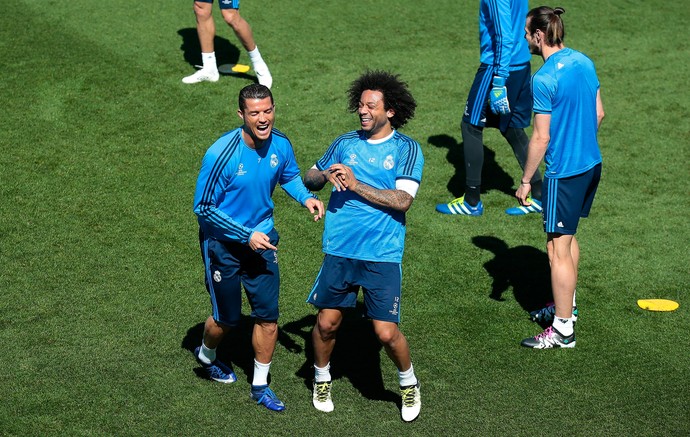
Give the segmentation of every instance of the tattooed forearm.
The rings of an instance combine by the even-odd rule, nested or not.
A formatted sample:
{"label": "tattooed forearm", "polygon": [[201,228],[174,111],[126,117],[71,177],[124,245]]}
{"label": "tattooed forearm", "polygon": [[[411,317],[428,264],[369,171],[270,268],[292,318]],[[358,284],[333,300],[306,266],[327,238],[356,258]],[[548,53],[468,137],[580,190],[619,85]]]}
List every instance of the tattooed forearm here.
{"label": "tattooed forearm", "polygon": [[406,212],[410,207],[414,198],[408,193],[397,189],[389,190],[380,190],[360,182],[354,187],[353,191],[361,196],[365,199],[374,204],[404,212]]}

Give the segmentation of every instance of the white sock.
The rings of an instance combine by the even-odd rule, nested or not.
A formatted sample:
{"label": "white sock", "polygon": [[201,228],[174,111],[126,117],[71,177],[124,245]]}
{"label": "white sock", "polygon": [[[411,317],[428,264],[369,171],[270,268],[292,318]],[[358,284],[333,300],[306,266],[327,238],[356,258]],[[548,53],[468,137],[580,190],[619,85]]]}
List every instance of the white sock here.
{"label": "white sock", "polygon": [[573,334],[574,330],[574,326],[572,317],[567,319],[564,319],[559,317],[555,317],[553,323],[553,327],[564,336],[569,336]]}
{"label": "white sock", "polygon": [[206,346],[202,340],[202,344],[198,356],[201,361],[207,364],[209,364],[214,361],[215,361],[216,357],[216,348],[211,349]]}
{"label": "white sock", "polygon": [[247,52],[252,63],[259,62],[264,62],[260,53],[260,52],[257,45],[255,49]]}
{"label": "white sock", "polygon": [[264,385],[268,385],[268,376],[270,368],[271,362],[265,364],[258,362],[255,358],[254,363],[254,369],[253,380],[252,385],[257,386]]}
{"label": "white sock", "polygon": [[247,52],[248,54],[254,70],[262,74],[268,74],[269,70],[259,51],[258,46],[256,46],[254,50]]}
{"label": "white sock", "polygon": [[409,369],[403,372],[398,369],[399,380],[399,384],[401,387],[405,387],[413,385],[417,385],[418,381],[414,373],[412,364]]}
{"label": "white sock", "polygon": [[575,309],[576,305],[576,290],[575,288],[573,295],[573,306]]}
{"label": "white sock", "polygon": [[314,364],[315,376],[315,382],[326,382],[331,381],[330,366],[330,361],[325,367],[321,368],[315,365]]}
{"label": "white sock", "polygon": [[203,69],[217,70],[215,52],[205,53],[202,52],[202,59]]}

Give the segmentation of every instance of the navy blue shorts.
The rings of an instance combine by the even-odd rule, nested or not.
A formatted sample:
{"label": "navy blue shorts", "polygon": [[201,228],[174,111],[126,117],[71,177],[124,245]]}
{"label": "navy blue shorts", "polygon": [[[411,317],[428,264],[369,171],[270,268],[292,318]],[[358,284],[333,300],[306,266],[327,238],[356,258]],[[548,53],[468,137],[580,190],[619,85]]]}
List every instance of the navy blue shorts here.
{"label": "navy blue shorts", "polygon": [[481,64],[476,74],[467,99],[462,121],[477,126],[498,128],[502,133],[508,128],[525,128],[530,125],[533,103],[530,82],[531,67],[529,63],[522,67],[510,72],[506,82],[507,94],[511,113],[503,115],[495,114],[491,111],[489,104],[489,93],[492,87],[493,73],[492,67],[485,64]]}
{"label": "navy blue shorts", "polygon": [[[273,250],[254,251],[247,245],[235,242],[226,242],[206,237],[200,229],[199,235],[201,251],[205,269],[205,283],[210,296],[214,320],[228,326],[235,326],[240,322],[242,299],[241,286],[243,286],[252,311],[251,316],[257,319],[268,321],[277,321],[279,314],[278,304],[280,281],[277,252]],[[268,232],[271,244],[277,247],[279,237],[276,231]]]}
{"label": "navy blue shorts", "polygon": [[[240,0],[219,0],[219,5],[220,9],[239,9]],[[213,0],[195,0],[195,1],[203,3],[212,3],[215,1]]]}
{"label": "navy blue shorts", "polygon": [[566,178],[556,179],[544,176],[542,199],[544,229],[546,233],[574,235],[577,229],[580,217],[588,217],[601,176],[601,164],[597,164],[595,167],[581,174]]}
{"label": "navy blue shorts", "polygon": [[365,261],[334,256],[326,254],[323,262],[307,301],[320,309],[352,308],[356,306],[358,291],[362,288],[367,317],[376,320],[400,323],[400,313],[402,274],[401,264],[397,263]]}

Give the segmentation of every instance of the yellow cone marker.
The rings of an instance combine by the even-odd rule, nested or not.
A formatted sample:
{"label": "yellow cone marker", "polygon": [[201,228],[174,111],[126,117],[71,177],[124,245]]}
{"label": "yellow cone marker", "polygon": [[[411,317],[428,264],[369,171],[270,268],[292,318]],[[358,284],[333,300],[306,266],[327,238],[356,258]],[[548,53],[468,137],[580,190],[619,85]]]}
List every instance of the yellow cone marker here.
{"label": "yellow cone marker", "polygon": [[250,70],[250,66],[242,64],[223,64],[218,67],[218,71],[223,74],[242,73],[246,73]]}
{"label": "yellow cone marker", "polygon": [[664,299],[640,299],[636,302],[640,308],[651,311],[674,311],[679,307],[679,303],[672,300]]}

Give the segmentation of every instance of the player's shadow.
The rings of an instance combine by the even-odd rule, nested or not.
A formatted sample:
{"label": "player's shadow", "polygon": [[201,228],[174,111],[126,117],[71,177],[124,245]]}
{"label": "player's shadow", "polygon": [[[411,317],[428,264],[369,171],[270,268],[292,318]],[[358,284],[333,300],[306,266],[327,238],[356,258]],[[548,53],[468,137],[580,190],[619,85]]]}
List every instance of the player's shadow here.
{"label": "player's shadow", "polygon": [[[235,369],[240,368],[247,377],[247,382],[250,384],[253,376],[254,362],[254,353],[252,343],[252,332],[254,324],[254,319],[248,316],[242,315],[239,324],[231,329],[219,345],[217,358],[226,364],[231,366]],[[193,355],[194,349],[200,345],[203,336],[204,326],[204,321],[190,328],[189,328],[181,343],[181,347],[189,351]],[[298,353],[302,352],[302,347],[297,344],[279,328],[278,343],[287,349],[293,352]],[[208,379],[206,372],[199,366],[195,364],[194,372],[201,378]]]}
{"label": "player's shadow", "polygon": [[[455,167],[455,173],[450,179],[447,185],[449,192],[455,197],[459,197],[464,194],[466,174],[464,159],[464,143],[458,143],[455,138],[445,134],[429,136],[428,143],[436,147],[449,149],[446,156],[447,161]],[[482,170],[482,179],[481,192],[484,193],[490,190],[495,189],[513,197],[515,191],[513,178],[501,168],[496,161],[496,153],[484,144],[484,160]],[[506,147],[509,147],[506,142]]]}
{"label": "player's shadow", "polygon": [[[180,48],[183,53],[184,60],[192,67],[202,64],[201,55],[201,49],[196,28],[184,28],[177,31],[182,39],[182,44]],[[225,64],[237,64],[240,56],[240,52],[239,48],[226,39],[216,35],[214,39],[214,48],[216,56],[216,62],[218,66]],[[256,81],[256,77],[245,73],[232,73],[232,75],[237,77],[254,80]],[[227,74],[221,73],[221,75],[229,75]]]}
{"label": "player's shadow", "polygon": [[[400,395],[385,388],[381,368],[381,352],[382,346],[377,339],[370,319],[363,316],[364,312],[362,304],[358,302],[357,308],[345,310],[343,320],[338,332],[336,343],[331,358],[331,376],[334,381],[343,378],[347,378],[355,389],[368,399],[400,403]],[[304,338],[305,362],[295,374],[304,380],[305,385],[311,390],[314,373],[313,366],[314,360],[312,334],[312,330],[316,321],[316,315],[310,315],[296,321],[285,324],[282,328],[287,332]],[[383,365],[392,365],[390,362]]]}
{"label": "player's shadow", "polygon": [[484,264],[486,270],[493,279],[492,289],[489,297],[499,301],[504,300],[502,294],[507,290],[512,287],[515,299],[525,311],[530,312],[541,308],[548,302],[552,300],[552,292],[550,278],[550,270],[547,253],[530,246],[519,246],[511,248],[501,239],[490,236],[475,236],[471,239],[475,246],[488,251],[494,254],[494,258]]}

